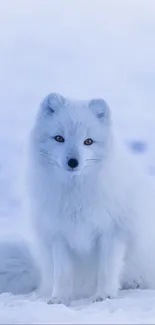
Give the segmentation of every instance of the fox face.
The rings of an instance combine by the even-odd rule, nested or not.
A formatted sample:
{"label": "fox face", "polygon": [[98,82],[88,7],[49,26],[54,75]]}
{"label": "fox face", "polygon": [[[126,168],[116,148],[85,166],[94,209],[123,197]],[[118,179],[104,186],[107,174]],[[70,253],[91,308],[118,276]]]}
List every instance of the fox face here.
{"label": "fox face", "polygon": [[101,99],[95,99],[88,101],[75,101],[66,99],[58,94],[50,94],[43,100],[36,122],[34,136],[35,145],[41,162],[62,173],[66,173],[70,177],[87,173],[91,173],[93,168],[98,167],[106,161],[111,145],[110,111],[105,101]]}

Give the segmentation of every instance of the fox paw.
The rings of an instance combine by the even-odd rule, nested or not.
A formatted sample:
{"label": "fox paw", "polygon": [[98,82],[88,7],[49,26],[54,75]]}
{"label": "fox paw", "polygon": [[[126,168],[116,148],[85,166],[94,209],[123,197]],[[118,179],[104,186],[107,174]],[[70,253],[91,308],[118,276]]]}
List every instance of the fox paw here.
{"label": "fox paw", "polygon": [[114,297],[107,295],[103,296],[97,296],[93,298],[93,303],[97,302],[101,302],[107,299],[113,299]]}
{"label": "fox paw", "polygon": [[93,297],[93,303],[97,302],[101,302],[106,299],[106,298],[99,296],[95,296],[97,297]]}
{"label": "fox paw", "polygon": [[66,306],[69,306],[70,304],[70,299],[66,298],[53,297],[47,301],[47,304],[51,305],[54,304],[62,304]]}
{"label": "fox paw", "polygon": [[117,292],[110,292],[112,293],[102,294],[96,294],[93,298],[93,302],[101,302],[107,299],[113,299],[117,297]]}

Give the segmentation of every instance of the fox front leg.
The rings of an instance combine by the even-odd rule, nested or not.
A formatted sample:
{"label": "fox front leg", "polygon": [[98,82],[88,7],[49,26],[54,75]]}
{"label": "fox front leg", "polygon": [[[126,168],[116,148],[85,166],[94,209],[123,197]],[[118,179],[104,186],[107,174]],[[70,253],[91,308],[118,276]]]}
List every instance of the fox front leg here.
{"label": "fox front leg", "polygon": [[116,237],[109,236],[105,238],[101,238],[100,242],[99,253],[98,275],[97,280],[97,287],[96,296],[94,300],[97,301],[102,301],[103,299],[110,298],[115,298],[117,295],[120,288],[120,283],[121,277],[123,270],[124,265],[125,245],[120,238]]}
{"label": "fox front leg", "polygon": [[50,300],[47,302],[50,304],[62,304],[69,305],[71,300],[73,285],[73,273],[71,259],[69,248],[66,242],[61,238],[55,238],[53,241],[52,245],[52,249],[53,271],[53,285],[52,296]]}

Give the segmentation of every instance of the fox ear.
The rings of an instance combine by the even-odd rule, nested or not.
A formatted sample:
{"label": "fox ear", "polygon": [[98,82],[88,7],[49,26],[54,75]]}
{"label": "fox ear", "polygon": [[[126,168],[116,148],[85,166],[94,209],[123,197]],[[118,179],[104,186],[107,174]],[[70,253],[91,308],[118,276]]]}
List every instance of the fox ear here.
{"label": "fox ear", "polygon": [[53,113],[59,108],[64,105],[65,100],[64,100],[63,96],[59,95],[61,94],[56,93],[52,93],[48,95],[44,98],[44,99],[42,103],[42,105],[43,109],[47,111],[49,113]]}
{"label": "fox ear", "polygon": [[107,103],[102,99],[92,99],[89,103],[89,107],[94,113],[101,121],[110,121],[110,110]]}

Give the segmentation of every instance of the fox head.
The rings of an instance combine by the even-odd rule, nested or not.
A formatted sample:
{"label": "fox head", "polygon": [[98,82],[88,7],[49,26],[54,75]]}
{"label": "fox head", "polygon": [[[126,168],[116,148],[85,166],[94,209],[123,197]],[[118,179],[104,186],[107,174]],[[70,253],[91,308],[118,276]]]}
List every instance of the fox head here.
{"label": "fox head", "polygon": [[42,101],[33,134],[36,151],[41,163],[52,168],[55,172],[58,171],[58,174],[65,173],[70,177],[76,176],[78,177],[82,174],[91,174],[94,168],[99,169],[106,161],[111,149],[111,121],[109,108],[106,102],[102,99],[94,99],[87,101],[76,101],[67,99],[60,95],[55,93],[51,93]]}

